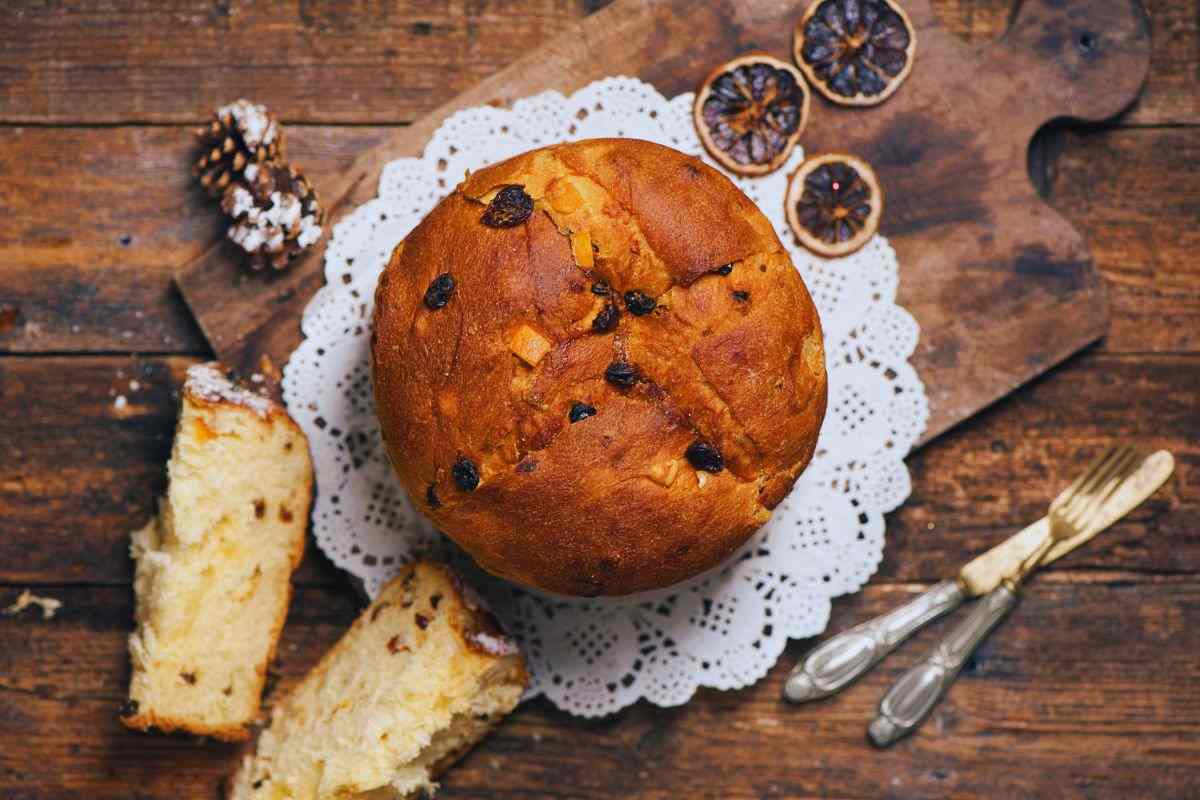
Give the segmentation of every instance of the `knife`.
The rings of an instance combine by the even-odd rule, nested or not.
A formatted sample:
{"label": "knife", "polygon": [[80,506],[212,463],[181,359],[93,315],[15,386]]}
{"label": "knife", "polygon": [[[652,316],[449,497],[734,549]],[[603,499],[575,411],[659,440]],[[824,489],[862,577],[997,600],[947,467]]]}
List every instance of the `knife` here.
{"label": "knife", "polygon": [[[966,564],[954,578],[943,580],[913,600],[887,614],[874,618],[835,636],[818,646],[795,667],[785,683],[784,698],[799,703],[830,696],[860,677],[921,627],[958,607],[968,598],[985,595],[998,587],[1005,576],[1012,574],[1049,534],[1049,520],[1044,517]],[[1157,451],[1146,458],[1121,488],[1105,502],[1103,512],[1094,526],[1076,536],[1057,543],[1042,561],[1043,565],[1056,560],[1084,544],[1142,503],[1166,481],[1174,469],[1174,458],[1166,451]]]}

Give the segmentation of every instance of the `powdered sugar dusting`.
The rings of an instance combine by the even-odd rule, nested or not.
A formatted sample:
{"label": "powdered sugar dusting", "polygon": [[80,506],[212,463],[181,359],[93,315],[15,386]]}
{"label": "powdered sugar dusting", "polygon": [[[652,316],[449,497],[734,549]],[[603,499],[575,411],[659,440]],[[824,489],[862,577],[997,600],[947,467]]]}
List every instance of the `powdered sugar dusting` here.
{"label": "powdered sugar dusting", "polygon": [[186,382],[184,388],[188,394],[210,402],[226,402],[242,406],[265,418],[278,406],[270,399],[238,386],[224,375],[215,361],[207,363],[194,365],[188,369]]}
{"label": "powdered sugar dusting", "polygon": [[490,655],[500,657],[515,655],[519,652],[517,645],[511,640],[506,637],[483,630],[474,630],[466,632],[465,637],[469,644]]}

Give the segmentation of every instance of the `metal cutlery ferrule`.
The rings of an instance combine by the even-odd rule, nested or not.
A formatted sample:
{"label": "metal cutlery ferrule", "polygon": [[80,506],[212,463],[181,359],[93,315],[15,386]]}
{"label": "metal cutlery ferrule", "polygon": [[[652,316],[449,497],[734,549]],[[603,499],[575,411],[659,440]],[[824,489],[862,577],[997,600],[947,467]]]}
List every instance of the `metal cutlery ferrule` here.
{"label": "metal cutlery ferrule", "polygon": [[1001,585],[972,607],[967,615],[955,625],[926,658],[906,671],[895,683],[880,702],[878,714],[868,728],[869,737],[875,745],[885,747],[915,730],[947,691],[976,647],[1017,603],[1018,594],[1006,585]]}
{"label": "metal cutlery ferrule", "polygon": [[922,626],[961,605],[967,595],[957,580],[948,578],[907,603],[886,614],[868,621],[835,636],[820,645],[793,669],[784,687],[784,698],[797,703],[827,697],[839,691],[871,668]]}

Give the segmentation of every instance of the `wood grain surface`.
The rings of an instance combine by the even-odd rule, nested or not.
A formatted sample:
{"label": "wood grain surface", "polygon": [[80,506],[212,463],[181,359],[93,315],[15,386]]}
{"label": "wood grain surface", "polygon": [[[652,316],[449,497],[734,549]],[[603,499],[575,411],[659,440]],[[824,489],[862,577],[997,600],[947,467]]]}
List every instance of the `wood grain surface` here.
{"label": "wood grain surface", "polygon": [[230,89],[252,97],[267,98],[284,119],[344,123],[406,123],[492,74],[601,4],[585,0],[451,0],[445,3],[416,0],[283,0],[264,4],[245,0],[171,0],[76,4],[34,0],[4,6],[5,46],[0,52],[0,73],[5,91],[0,101],[0,120],[21,123],[112,124],[193,122],[198,110],[228,103]]}
{"label": "wood grain surface", "polygon": [[[524,706],[445,778],[441,798],[488,798],[1184,798],[1200,796],[1200,640],[1200,380],[1200,126],[1200,6],[1151,0],[1147,8],[1153,44],[1149,82],[1136,106],[1113,125],[1056,127],[1039,134],[1030,150],[1030,176],[1048,202],[1084,234],[1107,288],[1112,320],[1105,339],[918,451],[909,461],[914,489],[908,503],[888,518],[885,560],[864,592],[834,601],[831,630],[891,607],[1038,514],[1047,498],[1105,444],[1119,438],[1175,452],[1177,475],[1148,505],[1033,581],[1021,606],[985,645],[934,717],[915,737],[883,753],[865,744],[865,726],[885,686],[928,648],[939,629],[927,631],[845,695],[812,707],[788,707],[778,700],[785,673],[811,641],[795,642],[762,684],[734,693],[702,692],[682,709],[637,706],[598,722],[571,719],[541,701]],[[170,284],[171,274],[220,236],[217,214],[189,187],[187,131],[211,105],[244,94],[268,102],[287,119],[292,150],[322,188],[360,152],[520,55],[508,52],[567,29],[593,8],[573,2],[415,4],[359,2],[114,2],[86,8],[55,2],[9,3],[0,13],[0,488],[0,609],[25,588],[65,602],[58,617],[0,616],[0,798],[214,798],[236,754],[226,745],[124,731],[115,718],[129,675],[123,641],[133,623],[126,534],[150,515],[163,475],[182,372],[208,352]],[[298,679],[354,617],[357,602],[339,574],[309,546],[276,667],[281,688]],[[947,29],[982,47],[1006,30],[1010,0],[935,0],[934,9]],[[410,83],[391,67],[423,63]],[[274,53],[246,50],[276,40]]]}
{"label": "wood grain surface", "polygon": [[[1173,572],[1200,561],[1200,498],[1181,490],[1200,481],[1200,430],[1195,398],[1200,397],[1200,354],[1139,355],[1096,354],[1094,367],[1078,359],[1063,367],[1057,380],[1041,382],[1005,404],[1003,418],[1019,420],[1020,436],[1001,430],[991,435],[959,437],[959,446],[919,451],[910,462],[914,486],[913,496],[889,520],[885,566],[889,577],[904,581],[934,581],[965,555],[985,549],[1011,529],[1043,514],[1049,489],[1072,481],[1083,456],[1101,448],[1108,437],[1123,436],[1151,448],[1170,448],[1178,458],[1177,479],[1127,522],[1066,561],[1079,567]],[[133,567],[127,556],[129,529],[150,518],[166,482],[162,467],[168,455],[178,406],[177,389],[192,358],[101,356],[0,359],[0,408],[25,410],[0,417],[0,440],[9,446],[7,463],[0,465],[0,516],[9,535],[0,539],[0,560],[7,580],[40,584],[68,577],[72,582],[129,583]],[[1153,417],[1130,416],[1127,399],[1112,392],[1116,384],[1156,398]],[[329,583],[332,570],[312,547],[298,580]],[[47,397],[47,386],[68,372],[72,378]],[[1072,407],[1087,407],[1088,414],[1065,414]],[[86,459],[63,459],[71,452],[89,454]],[[1168,539],[1154,534],[1161,530],[1174,531]],[[122,408],[114,404],[118,395],[127,398]],[[75,515],[69,527],[60,522]]]}
{"label": "wood grain surface", "polygon": [[[173,271],[198,256],[221,236],[221,215],[180,166],[191,152],[190,128],[169,126],[136,128],[0,128],[0,192],[8,212],[0,217],[0,265],[5,303],[19,312],[13,324],[0,326],[0,353],[74,352],[203,353],[209,349],[171,284]],[[1129,351],[1200,348],[1200,293],[1190,255],[1200,251],[1200,228],[1193,223],[1200,200],[1200,181],[1177,179],[1200,160],[1200,127],[1118,128],[1099,131],[1055,128],[1038,137],[1037,179],[1049,204],[1067,215],[1088,243],[1094,262],[1107,279],[1110,310],[1109,346]],[[378,127],[290,126],[289,150],[320,188],[347,168],[357,152],[381,142],[393,129]],[[112,176],[111,156],[85,155],[123,152],[135,146],[141,157],[135,162],[122,161],[119,181]],[[86,225],[63,223],[77,213],[81,202],[89,209]]]}
{"label": "wood grain surface", "polygon": [[[703,691],[683,708],[659,709],[642,704],[607,719],[580,722],[541,702],[526,705],[447,776],[438,798],[720,798],[726,800],[758,798],[1131,797],[1185,798],[1195,796],[1200,745],[1195,735],[1200,699],[1194,685],[1194,655],[1200,648],[1200,628],[1188,622],[1200,614],[1200,582],[1193,577],[1131,580],[1128,573],[1044,576],[996,636],[982,647],[934,718],[906,746],[875,752],[862,733],[880,696],[912,657],[930,648],[941,627],[922,632],[906,649],[907,658],[892,658],[844,695],[829,703],[799,709],[779,701],[786,670],[778,668],[756,686],[734,693]],[[133,605],[128,588],[61,588],[54,592],[66,608],[52,624],[8,624],[0,662],[7,683],[0,695],[0,719],[12,734],[0,756],[6,798],[81,797],[212,798],[238,752],[233,745],[127,732],[116,718],[127,661],[125,641]],[[297,592],[276,660],[277,692],[296,682],[352,621],[357,611],[344,592],[309,586]],[[871,587],[837,606],[831,624],[838,628],[908,600],[921,586],[891,584]],[[790,663],[812,642],[794,642],[782,660]],[[43,669],[33,673],[22,659],[37,658]],[[1054,647],[1046,647],[1046,630],[1054,631]]]}
{"label": "wood grain surface", "polygon": [[[926,385],[931,413],[922,441],[929,440],[1101,336],[1107,324],[1107,298],[1085,245],[1077,230],[1038,198],[1025,175],[1026,152],[1034,133],[1050,118],[1107,119],[1135,101],[1149,64],[1149,29],[1133,0],[1030,0],[1020,5],[1003,37],[985,48],[966,46],[940,24],[927,0],[908,0],[905,5],[919,40],[917,62],[902,91],[875,109],[845,108],[818,99],[802,142],[810,154],[844,150],[863,156],[878,174],[888,210],[880,227],[896,249],[901,267],[900,300],[921,325],[922,337],[912,361]],[[550,87],[568,93],[607,74],[632,74],[670,95],[693,87],[710,63],[758,48],[781,55],[790,52],[792,27],[804,4],[761,0],[697,5],[691,0],[625,0],[595,14],[356,158],[325,193],[334,222],[374,196],[382,166],[398,157],[419,154],[434,129],[454,111],[486,103],[505,104]],[[301,312],[324,281],[321,243],[284,273],[245,278],[237,248],[222,241],[180,271],[175,280],[211,345],[224,363],[253,373],[263,352],[282,364],[298,343]],[[981,122],[1003,117],[1003,126]]]}

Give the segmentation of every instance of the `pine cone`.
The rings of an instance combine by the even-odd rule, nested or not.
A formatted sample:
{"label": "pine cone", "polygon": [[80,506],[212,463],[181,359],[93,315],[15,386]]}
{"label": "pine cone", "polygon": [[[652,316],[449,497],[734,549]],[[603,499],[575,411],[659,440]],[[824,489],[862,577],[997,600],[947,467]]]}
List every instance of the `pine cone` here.
{"label": "pine cone", "polygon": [[193,168],[193,172],[212,196],[219,197],[228,186],[239,179],[247,165],[284,158],[284,138],[282,130],[265,106],[253,104],[243,98],[218,109],[209,125],[194,132],[203,151]]}
{"label": "pine cone", "polygon": [[269,263],[276,270],[284,269],[295,255],[319,241],[321,237],[323,213],[313,188],[297,168],[274,162],[247,165],[240,180],[227,186],[221,202],[221,209],[233,219],[227,236],[250,255],[250,266],[259,271]]}

